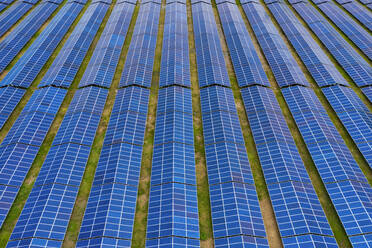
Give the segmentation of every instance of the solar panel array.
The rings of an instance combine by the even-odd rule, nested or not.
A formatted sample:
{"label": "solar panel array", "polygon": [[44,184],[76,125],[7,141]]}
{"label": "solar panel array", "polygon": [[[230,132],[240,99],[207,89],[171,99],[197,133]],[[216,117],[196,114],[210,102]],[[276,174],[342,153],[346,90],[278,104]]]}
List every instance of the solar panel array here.
{"label": "solar panel array", "polygon": [[296,86],[283,89],[282,92],[292,114],[299,129],[316,166],[343,225],[353,245],[360,243],[367,244],[371,242],[369,233],[372,226],[372,210],[371,206],[372,194],[372,190],[363,174],[324,109],[312,89]]}
{"label": "solar panel array", "polygon": [[3,0],[1,1],[0,2],[0,11],[4,10],[5,8],[13,2],[13,0]]}
{"label": "solar panel array", "polygon": [[251,40],[239,10],[235,3],[220,1],[223,3],[217,5],[219,11],[221,22],[222,23],[226,40],[229,50],[237,80],[240,87],[251,85],[257,85],[270,86],[267,78],[253,44],[252,40]]}
{"label": "solar panel array", "polygon": [[119,89],[117,94],[107,130],[100,158],[97,167],[91,191],[88,201],[78,240],[77,247],[89,247],[103,245],[106,247],[113,247],[120,246],[129,247],[131,243],[133,225],[136,203],[143,144],[147,111],[147,106],[149,98],[149,90],[138,87],[126,87],[128,88]]}
{"label": "solar panel array", "polygon": [[104,17],[108,9],[110,4],[100,2],[93,3],[88,7],[80,21],[78,26],[76,26],[61,50],[44,76],[39,85],[39,87],[50,86],[55,86],[69,88],[77,73],[93,40]]}
{"label": "solar panel array", "polygon": [[257,149],[258,154],[268,188],[281,236],[285,247],[300,247],[305,244],[302,238],[305,236],[308,240],[307,247],[338,247],[332,232],[310,180],[289,129],[273,92],[270,88],[256,86],[252,86],[241,90],[248,118]]}
{"label": "solar panel array", "polygon": [[307,86],[310,85],[284,42],[281,38],[279,33],[271,21],[263,6],[254,2],[250,2],[243,5],[243,8],[261,47],[266,58],[280,87],[285,87],[293,85],[302,85]]}
{"label": "solar panel array", "polygon": [[178,2],[167,3],[164,25],[162,56],[160,71],[159,91],[154,143],[151,177],[151,181],[148,214],[146,247],[200,247],[199,224],[197,197],[196,174],[194,148],[192,98],[190,86],[190,62],[188,50],[188,33],[186,4]]}
{"label": "solar panel array", "polygon": [[346,1],[346,3],[343,3],[339,1],[337,2],[342,5],[343,9],[344,8],[354,17],[360,22],[367,28],[371,31],[372,31],[372,14],[365,8],[357,2],[353,0],[351,1]]}
{"label": "solar panel array", "polygon": [[204,87],[215,84],[225,86],[230,86],[229,79],[225,63],[216,25],[215,23],[213,11],[209,3],[196,1],[196,3],[192,3],[192,12],[194,27],[194,34],[196,54],[199,83],[200,87]]}
{"label": "solar panel array", "polygon": [[341,29],[344,34],[350,39],[351,39],[356,46],[370,59],[372,59],[372,39],[370,34],[359,25],[350,17],[335,4],[332,2],[327,2],[320,4],[317,5],[321,10],[337,27]]}
{"label": "solar panel array", "polygon": [[286,4],[280,3],[273,3],[268,5],[267,5],[273,15],[276,19],[279,25],[303,62],[315,81],[320,87],[340,84],[341,85],[348,85],[348,82],[344,79],[340,73],[335,67],[331,61],[312,37],[310,34],[300,22]]}
{"label": "solar panel array", "polygon": [[372,165],[372,114],[355,93],[352,89],[346,87],[338,86],[334,86],[330,87],[324,88],[322,90],[328,101],[334,110],[355,143],[366,160],[369,165]]}
{"label": "solar panel array", "polygon": [[0,210],[0,225],[2,225],[5,218],[18,192],[27,173],[33,162],[53,120],[66,93],[66,90],[55,88],[44,88],[36,91],[32,96],[6,136],[0,146],[0,184],[4,186],[5,190],[1,197],[0,202],[2,202]]}
{"label": "solar panel array", "polygon": [[53,3],[49,2],[42,2],[35,7],[32,11],[4,40],[0,42],[0,72],[3,72],[4,70],[11,62],[32,37],[39,29],[50,16],[57,8],[58,4]]}
{"label": "solar panel array", "polygon": [[326,47],[333,56],[355,83],[359,87],[371,85],[372,69],[369,65],[347,42],[327,21],[314,7],[307,3],[297,3],[292,6]]}
{"label": "solar panel array", "polygon": [[199,84],[201,88],[200,92],[203,127],[203,131],[210,195],[211,210],[215,247],[226,247],[230,246],[243,247],[253,246],[260,247],[268,247],[267,241],[260,209],[243,137],[234,101],[234,97],[231,90],[228,76],[212,7],[209,3],[203,2],[192,3],[192,9]]}
{"label": "solar panel array", "polygon": [[83,175],[95,134],[103,109],[108,90],[94,87],[87,87],[77,91],[68,109],[40,171],[33,188],[14,229],[7,247],[17,247],[27,242],[26,244],[53,247],[60,247],[64,239],[65,234]]}
{"label": "solar panel array", "polygon": [[164,28],[162,49],[161,66],[159,84],[160,87],[175,85],[179,85],[187,87],[191,87],[190,72],[190,65],[188,43],[188,31],[186,7],[185,3],[175,2],[169,3],[167,0]]}
{"label": "solar panel array", "polygon": [[31,9],[36,2],[34,3],[30,1],[21,0],[16,2],[0,15],[0,36],[2,36],[20,19]]}
{"label": "solar panel array", "polygon": [[79,86],[82,87],[90,85],[94,85],[109,88],[114,77],[114,75],[129,26],[135,5],[127,2],[123,2],[115,5],[115,7],[112,12],[104,30],[96,46],[90,62],[80,82]]}
{"label": "solar panel array", "polygon": [[16,63],[0,83],[0,86],[5,86],[10,85],[24,88],[28,88],[35,79],[52,54],[55,49],[66,33],[84,6],[84,5],[73,1],[69,1],[64,5],[39,36],[35,40],[20,59]]}
{"label": "solar panel array", "polygon": [[123,71],[121,76],[120,87],[135,85],[149,88],[151,85],[152,75],[154,60],[159,21],[159,17],[161,5],[156,2],[147,1],[147,2],[141,4],[141,9],[138,15],[135,27],[133,33],[130,46],[126,58],[126,60]]}

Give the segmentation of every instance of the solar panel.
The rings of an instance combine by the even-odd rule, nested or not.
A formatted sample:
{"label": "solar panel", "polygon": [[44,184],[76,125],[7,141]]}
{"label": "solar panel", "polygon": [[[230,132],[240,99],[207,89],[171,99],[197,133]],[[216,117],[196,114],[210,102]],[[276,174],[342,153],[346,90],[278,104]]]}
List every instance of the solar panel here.
{"label": "solar panel", "polygon": [[107,22],[101,37],[96,46],[91,59],[79,85],[81,87],[89,85],[95,85],[109,88],[113,80],[116,69],[129,26],[135,5],[128,3],[122,3],[120,4],[116,4]]}
{"label": "solar panel", "polygon": [[[268,188],[281,236],[285,244],[290,236],[304,235],[309,236],[313,234],[322,235],[333,235],[329,225],[317,197],[290,132],[283,115],[281,114],[279,105],[275,100],[275,96],[272,90],[266,87],[252,86],[241,90],[248,118],[257,149],[258,154]],[[329,241],[320,242],[319,245],[327,245],[331,244],[336,245],[335,239],[330,238]],[[256,107],[256,102],[259,107]]]}
{"label": "solar panel", "polygon": [[25,93],[25,91],[26,90],[12,87],[6,87],[4,88],[0,88],[0,128],[2,128],[6,121],[13,111],[18,103],[22,98]]}
{"label": "solar panel", "polygon": [[355,143],[358,147],[360,151],[370,165],[372,164],[372,156],[370,152],[372,148],[372,115],[368,109],[359,98],[352,89],[344,87],[336,86],[324,88],[322,90],[328,101],[334,110]]}
{"label": "solar panel", "polygon": [[1,14],[0,19],[0,36],[4,35],[8,30],[32,8],[33,4],[28,3],[24,1],[17,1],[16,3],[11,6]]}
{"label": "solar panel", "polygon": [[252,41],[247,31],[239,10],[235,4],[226,2],[217,5],[220,15],[221,22],[224,30],[225,37],[230,53],[238,83],[240,87],[257,84],[261,85],[270,86],[262,65],[256,52]]}
{"label": "solar panel", "polygon": [[[327,190],[348,235],[363,235],[369,232],[364,226],[371,226],[372,219],[365,214],[368,210],[364,207],[359,206],[367,206],[365,202],[370,202],[370,196],[372,192],[362,172],[356,163],[348,149],[327,115],[312,107],[317,105],[321,102],[315,100],[314,93],[310,89],[299,87],[290,87],[282,90],[284,96],[310,153],[322,179],[326,186]],[[353,197],[346,202],[352,202],[352,204],[345,204],[341,201],[346,199],[349,195]],[[362,218],[352,218],[353,213],[360,212]],[[301,111],[301,106],[308,105],[305,111]],[[357,230],[355,226],[361,227]]]}
{"label": "solar panel", "polygon": [[92,113],[100,116],[103,110],[108,92],[108,90],[96,87],[85,87],[87,88],[78,89],[75,93],[73,99],[70,104],[66,112],[66,115],[72,114],[77,112],[81,112]]}
{"label": "solar panel", "polygon": [[199,83],[200,87],[217,84],[217,85],[230,86],[229,79],[218,34],[217,28],[213,13],[212,6],[203,2],[199,2],[192,5],[195,44]]}
{"label": "solar panel", "polygon": [[48,2],[44,2],[37,5],[27,17],[18,25],[16,27],[4,40],[0,42],[0,72],[3,72],[4,70],[16,56],[38,30],[57,8],[58,4]]}
{"label": "solar panel", "polygon": [[175,1],[174,4],[167,5],[165,19],[163,38],[162,52],[159,86],[162,87],[172,85],[179,85],[189,87],[191,86],[190,71],[190,64],[188,44],[188,31],[187,20],[186,5]]}
{"label": "solar panel", "polygon": [[338,84],[347,85],[348,84],[326,55],[315,41],[301,24],[295,25],[289,24],[298,18],[290,11],[289,7],[284,4],[279,3],[275,3],[268,6],[271,12],[274,16],[285,33],[310,73],[319,87]]}
{"label": "solar panel", "polygon": [[359,21],[366,27],[371,31],[372,31],[372,16],[370,12],[364,8],[358,3],[353,1],[347,3],[342,5],[347,11]]}
{"label": "solar panel", "polygon": [[124,68],[121,76],[120,87],[135,85],[143,86],[148,88],[151,86],[153,65],[154,63],[155,49],[157,37],[160,11],[160,4],[149,2],[140,6],[140,7],[130,46],[128,51]]}
{"label": "solar panel", "polygon": [[365,87],[361,89],[365,96],[372,102],[372,86],[367,86],[369,87]]}
{"label": "solar panel", "polygon": [[67,32],[69,28],[84,6],[73,2],[71,3],[66,3],[60,10],[45,29],[41,33],[30,46],[25,53],[10,70],[9,72],[0,83],[1,86],[8,85],[20,86],[25,88],[29,87],[43,67],[59,43]]}
{"label": "solar panel", "polygon": [[319,5],[319,7],[326,16],[338,27],[346,34],[348,38],[352,40],[357,47],[370,59],[372,59],[372,48],[371,50],[372,42],[370,36],[367,31],[358,25],[352,18],[347,15],[345,15],[343,11],[337,6],[333,2],[328,2],[323,4]]}
{"label": "solar panel", "polygon": [[40,87],[47,86],[57,86],[67,88],[70,86],[76,75],[90,45],[94,38],[105,15],[110,5],[101,2],[90,5],[71,34],[61,50],[44,76],[39,85]]}
{"label": "solar panel", "polygon": [[321,16],[319,12],[314,9],[310,4],[299,3],[293,6],[298,13],[309,26],[316,35],[322,42],[337,61],[344,69],[346,72],[352,79],[358,87],[366,86],[371,84],[372,68],[368,64],[344,39],[326,20],[326,19]]}

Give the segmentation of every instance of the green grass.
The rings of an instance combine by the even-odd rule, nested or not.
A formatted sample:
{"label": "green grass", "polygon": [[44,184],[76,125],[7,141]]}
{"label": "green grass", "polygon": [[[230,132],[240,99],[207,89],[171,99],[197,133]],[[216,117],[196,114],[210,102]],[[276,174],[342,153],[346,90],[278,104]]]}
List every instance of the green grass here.
{"label": "green grass", "polygon": [[256,190],[258,197],[261,211],[269,244],[272,247],[283,247],[278,227],[268,191],[265,179],[255,145],[254,139],[250,128],[248,119],[245,110],[244,105],[235,74],[225,38],[215,2],[214,0],[212,3],[216,19],[221,42],[222,47],[224,54],[226,65],[229,75],[232,90],[234,95],[235,103],[240,122],[241,127],[251,168],[255,183]]}
{"label": "green grass", "polygon": [[[118,86],[120,81],[121,74],[123,69],[126,55],[130,42],[132,36],[134,24],[138,13],[138,4],[135,8],[124,44],[122,49],[121,56],[114,77],[113,81],[109,90],[107,98],[97,131],[93,143],[81,184],[79,190],[72,213],[63,243],[61,247],[75,247],[83,217],[94,177],[95,172],[99,159],[104,139],[111,113],[114,104]],[[103,30],[115,3],[113,3],[110,8],[100,28],[99,33],[95,41],[98,42],[99,36]],[[88,63],[89,59],[84,60]],[[93,52],[89,55],[92,56]]]}
{"label": "green grass", "polygon": [[153,148],[156,113],[159,84],[159,77],[161,57],[162,51],[163,31],[165,15],[165,1],[163,0],[160,14],[157,39],[151,85],[148,111],[142,156],[141,164],[140,177],[138,189],[135,218],[133,228],[132,247],[145,247],[147,223],[148,209],[150,185],[151,172]]}
{"label": "green grass", "polygon": [[214,247],[210,201],[209,190],[205,153],[203,134],[202,117],[201,112],[200,95],[198,79],[196,58],[194,38],[193,25],[191,2],[187,0],[187,10],[189,41],[190,72],[191,77],[192,93],[193,119],[194,141],[197,188],[199,223],[201,246],[203,248]]}

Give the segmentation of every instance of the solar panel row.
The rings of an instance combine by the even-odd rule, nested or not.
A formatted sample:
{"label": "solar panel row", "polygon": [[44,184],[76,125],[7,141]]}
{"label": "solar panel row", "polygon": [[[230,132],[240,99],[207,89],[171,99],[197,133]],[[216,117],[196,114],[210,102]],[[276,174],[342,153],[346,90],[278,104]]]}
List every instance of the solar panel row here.
{"label": "solar panel row", "polygon": [[372,31],[372,15],[368,10],[363,7],[358,3],[354,1],[350,1],[346,3],[337,2],[340,4],[342,4],[342,7],[346,9],[349,13],[359,21],[367,28],[371,31]]}
{"label": "solar panel row", "polygon": [[166,10],[163,39],[162,58],[160,70],[160,85],[155,132],[148,214],[146,247],[200,247],[199,224],[194,149],[192,100],[191,89],[187,88],[191,86],[190,77],[190,69],[188,47],[188,32],[186,4],[178,2],[174,2],[166,5]]}
{"label": "solar panel row", "polygon": [[355,83],[359,87],[371,85],[372,69],[368,64],[346,41],[331,25],[328,21],[317,12],[316,9],[309,4],[302,3],[298,3],[293,5],[294,8],[326,47]]}
{"label": "solar panel row", "polygon": [[47,244],[50,239],[55,242],[47,247],[60,247],[63,241],[75,201],[83,175],[95,134],[103,109],[107,95],[108,90],[94,87],[87,87],[77,91],[62,122],[42,167],[37,178],[34,186],[20,216],[11,236],[7,247],[18,247],[25,239],[30,240],[30,244]]}
{"label": "solar panel row", "polygon": [[275,99],[273,91],[269,88],[258,86],[252,86],[241,90],[244,103],[250,125],[256,145],[258,154],[265,178],[276,218],[282,239],[285,247],[300,247],[304,245],[303,237],[307,237],[307,247],[337,247],[337,244],[315,192],[285,120],[282,114],[278,103]]}
{"label": "solar panel row", "polygon": [[352,89],[346,87],[338,86],[333,86],[331,87],[323,88],[322,90],[328,101],[345,127],[369,165],[372,166],[372,156],[371,152],[372,148],[372,114],[355,93]]}
{"label": "solar panel row", "polygon": [[6,121],[13,111],[14,109],[25,93],[25,91],[26,90],[13,87],[3,87],[5,88],[0,88],[0,129],[2,128]]}
{"label": "solar panel row", "polygon": [[257,3],[250,2],[243,5],[243,8],[249,21],[266,58],[280,87],[284,87],[294,85],[302,85],[307,86],[310,85],[284,42],[280,36],[280,34],[271,21],[263,6]]}
{"label": "solar panel row", "polygon": [[200,87],[203,87],[215,84],[225,86],[230,86],[230,84],[221,46],[219,39],[218,33],[214,18],[214,14],[212,9],[210,3],[201,2],[192,3],[192,10],[194,29],[194,35],[196,52],[196,56],[198,67],[198,75]]}
{"label": "solar panel row", "polygon": [[270,86],[267,78],[254,47],[244,23],[237,6],[233,3],[221,1],[223,3],[217,5],[219,11],[221,22],[222,23],[226,41],[230,52],[230,54],[239,86],[240,87],[251,85],[257,85]]}
{"label": "solar panel row", "polygon": [[335,4],[332,2],[327,2],[317,5],[321,10],[337,27],[341,29],[344,34],[350,39],[351,39],[356,46],[370,59],[372,59],[372,39],[369,33],[365,30]]}
{"label": "solar panel row", "polygon": [[82,87],[90,85],[94,85],[109,88],[114,77],[114,75],[129,26],[135,5],[127,2],[118,3],[113,10],[109,19],[92,56],[92,58],[80,82],[79,86]]}
{"label": "solar panel row", "polygon": [[[200,91],[205,149],[210,195],[213,232],[216,247],[268,247],[260,209],[243,137],[231,89],[222,86],[230,86],[218,33],[211,4],[201,2],[192,4],[194,30],[199,82],[200,87],[204,87]],[[217,65],[211,66],[209,61],[219,61]],[[202,37],[214,37],[212,39]],[[212,75],[207,77],[204,75]]]}
{"label": "solar panel row", "polygon": [[[348,85],[347,83],[325,55],[320,48],[300,23],[296,27],[287,25],[297,19],[286,5],[278,3],[268,5],[268,6],[297,52],[312,75],[316,83],[320,86],[328,86],[334,84]],[[370,153],[372,137],[372,132],[370,126],[372,126],[371,117],[369,111],[352,89],[340,86],[333,86],[321,89],[331,105],[366,159],[369,164],[372,160]],[[319,67],[319,62],[328,66],[323,69],[329,68],[332,70],[322,71]],[[329,79],[326,75],[333,76],[334,80]],[[310,53],[313,56],[305,56]]]}
{"label": "solar panel row", "polygon": [[[129,86],[118,90],[108,126],[100,158],[96,171],[91,192],[88,201],[78,240],[77,247],[129,247],[131,243],[134,218],[137,196],[137,186],[138,186],[144,136],[148,102],[149,98],[149,90],[141,87]],[[146,41],[148,37],[142,28],[146,25],[151,23],[154,17],[147,19],[146,15],[150,13],[151,8],[155,6],[155,10],[159,15],[160,9],[157,4],[151,3],[141,5],[133,36],[142,39],[142,41]],[[146,54],[147,50],[146,43],[142,48],[140,42],[134,47],[133,42],[129,48],[126,64],[131,61],[129,54]],[[151,35],[155,37],[156,43],[157,29],[154,24],[155,31],[150,28]],[[151,83],[151,76],[148,82]],[[128,14],[126,18],[131,18]],[[138,64],[138,68],[143,67]],[[150,74],[153,72],[151,67]]]}
{"label": "solar panel row", "polygon": [[313,78],[320,87],[339,84],[342,85],[348,85],[347,81],[342,76],[329,59],[302,24],[298,20],[297,18],[287,5],[282,3],[274,3],[267,6],[276,19],[288,39],[298,54]]}
{"label": "solar panel row", "polygon": [[164,27],[162,51],[159,86],[161,87],[173,85],[178,85],[187,87],[191,87],[190,78],[190,67],[188,43],[188,31],[187,20],[186,5],[179,2],[174,2],[170,5],[167,1],[166,9],[166,13]]}
{"label": "solar panel row", "polygon": [[8,8],[5,12],[1,14],[0,19],[0,36],[2,36],[20,19],[32,8],[35,3],[33,3],[26,1],[21,1],[18,1]]}
{"label": "solar panel row", "polygon": [[372,226],[372,207],[370,203],[372,199],[372,190],[363,174],[334,126],[312,90],[304,87],[295,86],[283,89],[282,92],[316,166],[325,185],[329,195],[341,220],[348,235],[356,235],[350,238],[353,245],[360,245],[361,247],[371,242],[369,233]]}
{"label": "solar panel row", "polygon": [[61,104],[66,93],[66,90],[54,88],[43,88],[35,92],[18,118],[1,144],[0,149],[0,183],[5,187],[8,192],[4,192],[0,201],[6,203],[1,205],[0,216],[0,225],[2,225],[5,218],[27,173],[31,166],[54,118]]}
{"label": "solar panel row", "polygon": [[3,72],[4,70],[16,56],[20,51],[28,42],[50,16],[57,8],[58,4],[53,3],[49,2],[42,2],[35,7],[32,11],[4,40],[0,42],[0,72]]}
{"label": "solar panel row", "polygon": [[154,60],[160,12],[160,4],[152,2],[141,3],[141,6],[133,33],[130,46],[128,51],[124,68],[121,76],[120,87],[135,85],[149,88],[151,85],[152,75]]}
{"label": "solar panel row", "polygon": [[0,2],[0,11],[4,10],[5,8],[13,2],[13,0],[3,0],[1,1]]}
{"label": "solar panel row", "polygon": [[[117,94],[107,130],[106,135],[94,179],[80,231],[77,247],[115,247],[120,246],[125,247],[129,247],[131,243],[133,226],[137,196],[137,188],[139,180],[142,153],[142,149],[149,96],[149,90],[135,86],[119,89]],[[112,134],[117,134],[120,138],[114,139]]]}
{"label": "solar panel row", "polygon": [[40,34],[26,51],[24,55],[19,59],[0,83],[0,86],[4,86],[11,85],[26,88],[28,88],[37,76],[45,64],[76,18],[84,6],[81,4],[74,2],[68,2],[60,10],[41,34]]}
{"label": "solar panel row", "polygon": [[69,88],[76,75],[93,40],[104,17],[109,7],[109,4],[98,2],[90,5],[85,12],[79,23],[75,28],[64,45],[62,49],[58,54],[47,72],[44,76],[39,85],[39,87],[50,86],[55,86]]}

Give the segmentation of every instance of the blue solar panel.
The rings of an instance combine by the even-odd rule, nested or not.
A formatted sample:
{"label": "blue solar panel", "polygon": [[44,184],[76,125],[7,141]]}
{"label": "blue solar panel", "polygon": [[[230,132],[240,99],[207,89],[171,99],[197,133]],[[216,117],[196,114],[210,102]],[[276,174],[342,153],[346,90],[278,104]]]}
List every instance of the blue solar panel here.
{"label": "blue solar panel", "polygon": [[173,4],[167,5],[166,10],[164,29],[163,37],[162,54],[159,85],[162,87],[172,85],[179,85],[189,87],[191,86],[190,73],[190,64],[188,44],[188,29],[187,20],[186,5],[181,3],[176,2]]}
{"label": "blue solar panel", "polygon": [[148,2],[140,7],[130,46],[128,51],[124,68],[121,76],[120,87],[131,85],[138,85],[146,87],[150,87],[151,85],[155,51],[158,30],[158,26],[160,11],[160,5],[152,2]]}
{"label": "blue solar panel", "polygon": [[282,90],[284,97],[297,124],[320,175],[326,187],[332,201],[348,235],[363,235],[369,232],[372,225],[372,218],[367,213],[371,213],[370,206],[372,191],[368,184],[366,179],[334,126],[325,112],[321,112],[317,107],[321,103],[316,98],[314,93],[311,89],[300,87],[290,87]]}
{"label": "blue solar panel", "polygon": [[329,51],[346,72],[350,76],[357,86],[362,87],[362,86],[371,85],[372,69],[368,64],[347,42],[326,20],[315,8],[308,4],[299,3],[299,4],[292,5],[298,13],[327,48]]}
{"label": "blue solar panel", "polygon": [[370,59],[372,59],[372,41],[369,33],[357,24],[352,18],[347,15],[337,6],[331,2],[321,4],[318,6],[327,17],[338,27],[346,34],[348,38],[352,40],[357,47]]}
{"label": "blue solar panel", "polygon": [[33,36],[50,16],[57,8],[58,4],[48,2],[44,2],[36,6],[28,16],[7,36],[4,40],[0,42],[0,72],[3,72],[4,70]]}
{"label": "blue solar panel", "polygon": [[328,101],[334,110],[355,143],[358,147],[360,151],[367,161],[368,164],[372,165],[372,155],[370,151],[372,150],[372,115],[368,109],[359,98],[352,89],[344,87],[336,86],[324,88],[322,90]]}
{"label": "blue solar panel", "polygon": [[31,4],[25,1],[17,1],[16,3],[11,6],[6,11],[1,14],[0,19],[0,36],[4,35],[16,22],[32,8],[33,4]]}
{"label": "blue solar panel", "polygon": [[367,86],[369,87],[365,87],[361,89],[365,96],[372,102],[372,86]]}
{"label": "blue solar panel", "polygon": [[6,87],[4,88],[0,88],[0,128],[2,128],[8,118],[11,114],[18,103],[22,98],[25,93],[25,91],[26,90],[12,87]]}
{"label": "blue solar panel", "polygon": [[211,86],[200,90],[201,106],[202,113],[208,113],[218,111],[224,111],[236,114],[236,110],[234,98],[232,91],[230,89],[223,87],[215,86]]}
{"label": "blue solar panel", "polygon": [[245,24],[240,14],[238,7],[234,4],[225,2],[226,3],[218,4],[218,8],[225,35],[226,42],[230,51],[230,54],[239,86],[241,87],[256,84],[270,86],[270,85],[255,49],[252,41],[246,29]]}
{"label": "blue solar panel", "polygon": [[1,82],[0,86],[9,85],[13,85],[27,88],[29,87],[43,67],[53,52],[68,30],[71,25],[82,9],[83,5],[76,3],[66,3],[51,21],[42,33],[38,36],[25,53],[11,69]]}
{"label": "blue solar panel", "polygon": [[229,247],[244,248],[264,248],[268,247],[268,243],[266,239],[267,238],[260,238],[249,236],[231,236],[233,237],[228,237],[216,239],[214,240],[215,246],[217,248]]}
{"label": "blue solar panel", "polygon": [[321,87],[323,86],[339,84],[348,85],[346,81],[332,64],[330,60],[311,36],[309,32],[300,24],[293,24],[297,22],[297,17],[290,11],[289,7],[284,4],[279,3],[269,4],[268,7],[276,19],[293,46],[317,84]]}
{"label": "blue solar panel", "polygon": [[191,239],[180,237],[165,237],[163,238],[147,240],[146,245],[146,247],[152,248],[156,247],[158,248],[177,247],[185,247],[196,248],[200,247],[200,241],[196,239]]}
{"label": "blue solar panel", "polygon": [[75,77],[90,45],[94,38],[105,15],[110,5],[103,3],[96,3],[91,5],[90,5],[71,34],[61,50],[44,76],[39,85],[41,87],[50,85],[68,88],[71,84]]}
{"label": "blue solar panel", "polygon": [[[38,176],[33,189],[22,212],[10,239],[12,240],[23,239],[52,239],[56,241],[62,242],[65,234],[75,201],[90,153],[91,148],[103,109],[108,90],[100,88],[88,87],[77,91],[62,122]],[[49,101],[55,103],[49,97]],[[54,88],[59,90],[66,91],[58,88]]]}
{"label": "blue solar panel", "polygon": [[371,31],[372,31],[372,14],[366,9],[362,7],[359,3],[353,1],[342,5],[345,9],[359,21],[367,28]]}
{"label": "blue solar panel", "polygon": [[[300,156],[283,115],[281,114],[279,104],[276,102],[274,93],[271,89],[264,87],[255,86],[242,89],[242,95],[246,109],[248,118],[257,149],[258,154],[268,188],[280,232],[284,243],[289,236],[298,235],[304,235],[308,236],[312,234],[325,235],[332,235],[332,232],[322,209]],[[331,238],[327,241],[320,242],[319,245],[327,245],[331,244],[336,245],[336,240]]]}
{"label": "blue solar panel", "polygon": [[297,63],[282,39],[281,38],[278,31],[265,11],[262,5],[254,3],[248,3],[243,5],[243,8],[250,22],[267,60],[280,87],[295,85],[301,85],[308,86],[309,84]]}
{"label": "blue solar panel", "polygon": [[0,223],[3,223],[7,215],[8,210],[10,209],[13,202],[18,192],[18,188],[17,187],[2,185],[0,185],[0,203],[1,201],[0,210]]}
{"label": "blue solar panel", "polygon": [[116,69],[129,26],[135,5],[127,3],[123,3],[121,4],[116,4],[113,10],[95,49],[89,64],[80,82],[79,86],[81,87],[89,85],[95,85],[109,88],[113,80]]}
{"label": "blue solar panel", "polygon": [[176,111],[184,113],[192,114],[193,112],[192,107],[191,90],[183,87],[179,87],[176,86],[172,87],[168,87],[160,89],[158,93],[158,98],[157,115],[162,114],[168,112]]}
{"label": "blue solar panel", "polygon": [[[106,247],[126,246],[130,246],[131,241],[137,196],[137,187],[139,178],[142,154],[142,148],[149,95],[149,90],[137,87],[128,87],[119,90],[117,94],[100,157],[97,167],[92,187],[77,243],[77,247],[94,247],[102,245]],[[131,122],[137,119],[137,123]]]}
{"label": "blue solar panel", "polygon": [[217,27],[214,17],[212,5],[201,2],[192,5],[192,9],[194,30],[194,34],[195,44],[199,83],[200,87],[217,84],[218,85],[230,86],[229,79],[219,38]]}

